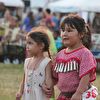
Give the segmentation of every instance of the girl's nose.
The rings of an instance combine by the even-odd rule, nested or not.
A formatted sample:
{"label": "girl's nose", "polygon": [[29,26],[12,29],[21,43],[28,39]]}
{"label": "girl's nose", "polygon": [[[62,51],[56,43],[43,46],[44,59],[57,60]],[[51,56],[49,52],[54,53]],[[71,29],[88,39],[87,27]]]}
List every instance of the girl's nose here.
{"label": "girl's nose", "polygon": [[30,48],[29,47],[27,43],[26,45],[26,49]]}
{"label": "girl's nose", "polygon": [[66,31],[61,31],[61,36],[68,35],[68,32]]}

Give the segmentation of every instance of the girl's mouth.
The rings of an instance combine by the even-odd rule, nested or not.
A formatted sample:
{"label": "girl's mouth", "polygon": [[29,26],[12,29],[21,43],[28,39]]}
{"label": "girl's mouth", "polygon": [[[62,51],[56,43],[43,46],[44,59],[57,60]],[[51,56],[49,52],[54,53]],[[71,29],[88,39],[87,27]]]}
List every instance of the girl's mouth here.
{"label": "girl's mouth", "polygon": [[63,38],[61,39],[63,40],[68,40],[70,38],[65,37]]}

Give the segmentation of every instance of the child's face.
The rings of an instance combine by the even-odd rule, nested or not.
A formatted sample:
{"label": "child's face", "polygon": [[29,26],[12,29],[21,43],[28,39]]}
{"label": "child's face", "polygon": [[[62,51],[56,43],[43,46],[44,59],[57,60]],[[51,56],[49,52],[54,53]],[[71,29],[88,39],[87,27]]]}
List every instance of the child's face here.
{"label": "child's face", "polygon": [[80,43],[81,41],[80,36],[77,30],[77,29],[71,27],[66,24],[63,31],[63,29],[61,29],[61,33],[62,41],[65,47],[74,47]]}
{"label": "child's face", "polygon": [[30,56],[33,57],[31,56],[36,56],[41,52],[43,47],[41,46],[43,45],[41,45],[36,42],[31,38],[30,37],[26,37],[26,42],[27,40],[26,45],[26,49],[29,57]]}

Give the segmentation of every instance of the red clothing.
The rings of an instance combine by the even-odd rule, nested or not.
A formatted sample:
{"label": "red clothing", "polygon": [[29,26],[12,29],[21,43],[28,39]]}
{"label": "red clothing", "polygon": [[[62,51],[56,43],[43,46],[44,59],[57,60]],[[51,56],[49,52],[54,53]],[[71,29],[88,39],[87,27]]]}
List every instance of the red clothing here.
{"label": "red clothing", "polygon": [[[55,59],[55,63],[53,67],[53,77],[57,79],[58,79],[58,81],[57,85],[61,92],[72,92],[76,91],[77,88],[79,84],[81,78],[85,75],[89,73],[90,73],[90,82],[94,81],[96,78],[96,61],[92,53],[88,49],[84,47],[81,47],[77,49],[72,51],[73,52],[67,53],[67,49],[64,49],[60,51],[57,55]],[[67,100],[66,98],[65,100]]]}
{"label": "red clothing", "polygon": [[55,24],[52,19],[52,16],[48,16],[47,18],[46,16],[46,24],[49,25],[51,26],[49,27],[54,27],[55,25]]}

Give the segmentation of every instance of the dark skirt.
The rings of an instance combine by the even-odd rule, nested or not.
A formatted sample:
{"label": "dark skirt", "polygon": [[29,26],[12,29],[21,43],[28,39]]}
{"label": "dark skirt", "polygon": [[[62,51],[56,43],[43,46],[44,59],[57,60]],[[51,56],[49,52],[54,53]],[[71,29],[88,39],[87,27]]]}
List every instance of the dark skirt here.
{"label": "dark skirt", "polygon": [[76,92],[61,92],[57,99],[58,100],[71,100],[72,95]]}

